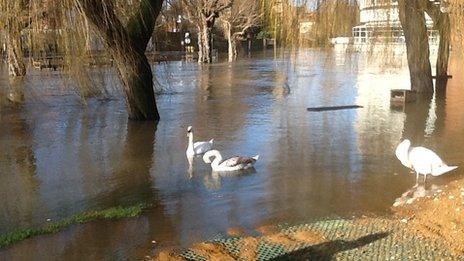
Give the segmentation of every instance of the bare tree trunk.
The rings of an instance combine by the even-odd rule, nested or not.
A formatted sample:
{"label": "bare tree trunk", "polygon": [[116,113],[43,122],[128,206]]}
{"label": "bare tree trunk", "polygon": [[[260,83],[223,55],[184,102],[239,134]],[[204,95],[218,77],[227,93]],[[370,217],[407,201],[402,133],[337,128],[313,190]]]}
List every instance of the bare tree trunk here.
{"label": "bare tree trunk", "polygon": [[153,83],[153,77],[150,65],[144,53],[135,52],[131,47],[126,46],[112,52],[117,54],[113,55],[121,81],[122,81],[124,89],[129,118],[133,120],[155,120],[159,119],[158,109],[157,111]]}
{"label": "bare tree trunk", "polygon": [[237,51],[236,40],[232,38],[233,39],[228,39],[228,52],[229,60],[230,62],[236,60],[237,56]]}
{"label": "bare tree trunk", "polygon": [[232,29],[230,24],[226,22],[225,27],[225,32],[226,38],[228,42],[228,61],[231,62],[235,60],[237,56],[236,45],[235,37],[232,34]]}
{"label": "bare tree trunk", "polygon": [[202,54],[203,58],[200,62],[200,59],[199,62],[210,63],[212,62],[212,27],[208,25],[204,25],[202,29],[203,29],[201,33],[202,33],[202,39],[203,37],[202,46]]}
{"label": "bare tree trunk", "polygon": [[451,33],[450,18],[448,13],[444,13],[440,11],[440,7],[427,0],[422,0],[423,7],[425,5],[425,10],[432,19],[434,23],[434,27],[438,30],[439,34],[439,44],[438,55],[436,65],[436,74],[437,80],[436,89],[441,88],[446,88],[448,66],[449,60],[450,51]]}
{"label": "bare tree trunk", "polygon": [[437,93],[446,93],[446,89],[448,78],[448,68],[450,52],[451,33],[450,30],[450,19],[448,14],[440,13],[440,16],[438,25],[439,37],[440,37],[439,42],[439,46],[437,59],[436,64],[436,80],[435,89]]}
{"label": "bare tree trunk", "polygon": [[203,36],[202,29],[199,27],[197,27],[198,31],[198,62],[201,63],[203,62]]}
{"label": "bare tree trunk", "polygon": [[213,34],[212,36],[213,25],[208,25],[206,32],[208,33],[204,36],[206,36],[207,49],[206,53],[207,59],[208,64],[213,62]]}
{"label": "bare tree trunk", "polygon": [[7,38],[8,43],[7,48],[7,60],[9,71],[9,75],[13,77],[23,76],[26,75],[26,69],[23,57],[21,46],[20,34],[17,30],[13,30],[8,33]]}
{"label": "bare tree trunk", "polygon": [[153,32],[155,21],[160,12],[163,0],[141,0],[139,8],[129,20],[125,28],[121,22],[117,17],[114,10],[113,2],[109,0],[75,0],[85,15],[97,30],[104,40],[106,45],[111,52],[115,60],[119,75],[124,87],[129,118],[135,120],[159,120],[159,114],[157,109],[153,86],[153,77],[150,65],[145,55],[145,50]]}
{"label": "bare tree trunk", "polygon": [[411,89],[418,92],[433,92],[433,85],[430,62],[430,54],[427,29],[426,25],[425,14],[420,5],[419,0],[399,0],[398,7],[399,5],[400,18],[406,41],[407,55],[410,75]]}
{"label": "bare tree trunk", "polygon": [[438,25],[439,27],[439,33],[440,39],[438,53],[436,68],[436,76],[438,80],[440,78],[447,79],[448,66],[449,62],[450,48],[451,35],[450,28],[450,19],[448,14],[441,14],[440,21]]}

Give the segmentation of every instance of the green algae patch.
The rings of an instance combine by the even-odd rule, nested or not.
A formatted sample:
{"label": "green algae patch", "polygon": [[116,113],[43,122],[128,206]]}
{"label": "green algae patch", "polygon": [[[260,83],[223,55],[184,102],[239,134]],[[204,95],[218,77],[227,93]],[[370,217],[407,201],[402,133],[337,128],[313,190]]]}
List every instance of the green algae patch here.
{"label": "green algae patch", "polygon": [[151,206],[151,204],[139,204],[126,207],[119,206],[101,210],[84,212],[72,216],[56,222],[50,222],[47,226],[36,228],[21,228],[2,235],[0,235],[0,248],[6,247],[21,241],[35,236],[56,233],[74,224],[81,224],[96,220],[99,220],[110,219],[108,220],[135,217],[141,215],[143,211]]}

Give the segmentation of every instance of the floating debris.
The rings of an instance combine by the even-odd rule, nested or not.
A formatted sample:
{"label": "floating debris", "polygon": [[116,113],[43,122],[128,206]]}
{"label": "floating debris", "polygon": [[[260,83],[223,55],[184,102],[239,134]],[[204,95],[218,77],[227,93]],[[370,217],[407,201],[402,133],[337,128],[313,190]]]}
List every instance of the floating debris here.
{"label": "floating debris", "polygon": [[345,105],[343,106],[335,106],[317,107],[311,107],[307,108],[307,111],[311,111],[315,112],[324,111],[341,110],[348,109],[354,109],[363,108],[363,106],[357,105]]}

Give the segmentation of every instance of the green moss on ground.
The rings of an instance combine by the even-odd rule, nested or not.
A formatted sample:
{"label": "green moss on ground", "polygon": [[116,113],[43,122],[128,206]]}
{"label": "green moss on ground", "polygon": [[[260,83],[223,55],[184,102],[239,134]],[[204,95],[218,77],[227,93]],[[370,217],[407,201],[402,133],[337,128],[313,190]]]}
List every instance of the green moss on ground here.
{"label": "green moss on ground", "polygon": [[56,222],[52,222],[43,227],[35,228],[23,228],[17,229],[5,234],[0,235],[0,248],[6,247],[28,238],[40,235],[56,233],[74,224],[80,224],[99,219],[118,219],[139,216],[143,211],[151,206],[151,204],[140,204],[126,207],[119,206],[97,211],[91,211],[77,214],[65,219]]}

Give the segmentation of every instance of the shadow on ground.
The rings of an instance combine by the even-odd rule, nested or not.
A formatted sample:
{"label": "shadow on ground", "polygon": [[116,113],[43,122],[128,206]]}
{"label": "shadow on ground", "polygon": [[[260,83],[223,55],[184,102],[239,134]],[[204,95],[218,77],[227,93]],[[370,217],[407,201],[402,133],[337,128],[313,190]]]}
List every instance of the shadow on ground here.
{"label": "shadow on ground", "polygon": [[340,252],[355,249],[371,243],[386,237],[391,233],[387,232],[384,232],[382,233],[377,233],[361,237],[357,239],[352,241],[340,240],[336,240],[315,245],[298,250],[278,257],[273,259],[273,261],[288,260],[334,260],[334,255]]}

